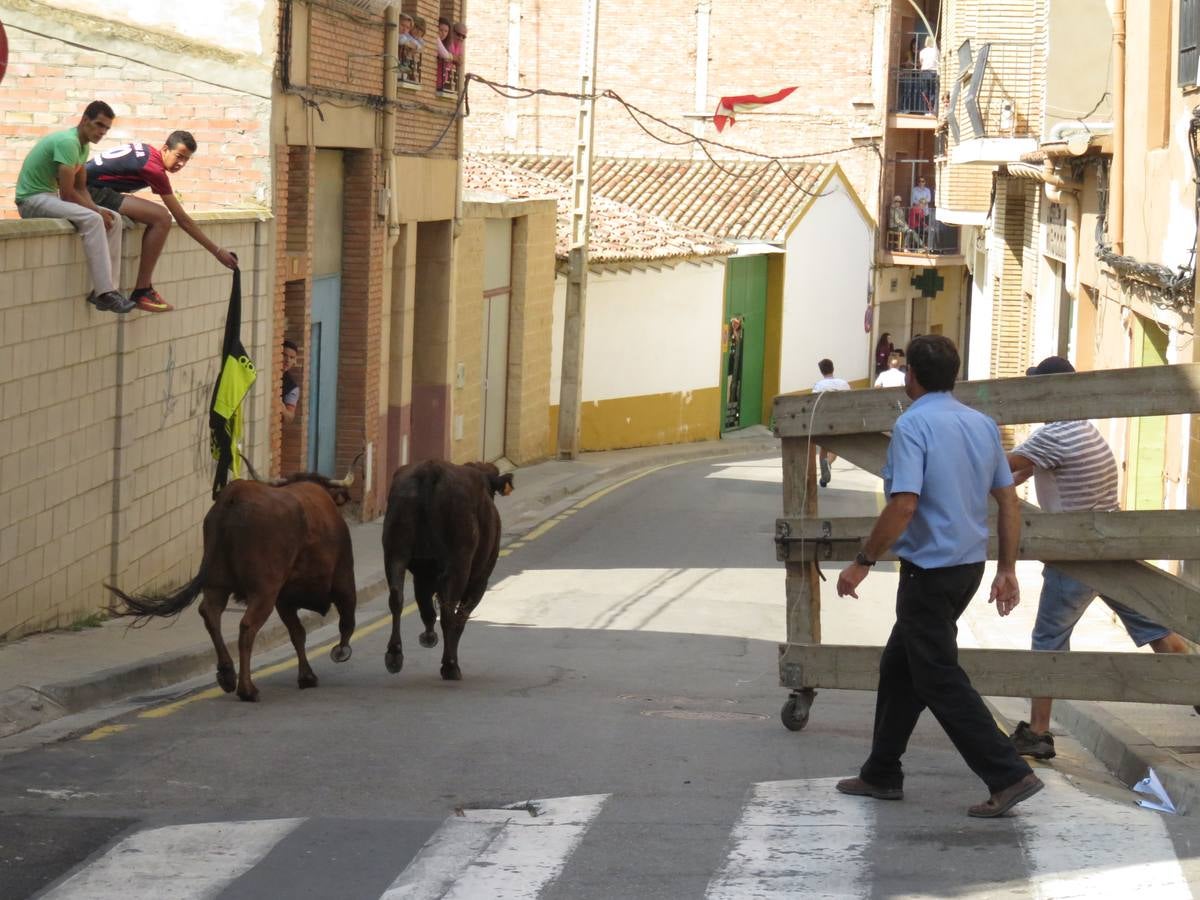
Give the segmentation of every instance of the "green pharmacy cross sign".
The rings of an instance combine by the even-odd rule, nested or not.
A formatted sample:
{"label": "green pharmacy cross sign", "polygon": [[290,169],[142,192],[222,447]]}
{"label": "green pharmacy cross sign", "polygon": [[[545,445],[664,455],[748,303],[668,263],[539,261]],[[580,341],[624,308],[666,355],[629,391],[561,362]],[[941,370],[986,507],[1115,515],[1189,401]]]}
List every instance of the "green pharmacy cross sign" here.
{"label": "green pharmacy cross sign", "polygon": [[937,270],[933,268],[926,268],[918,275],[914,275],[911,279],[911,285],[920,288],[922,298],[933,298],[944,286],[944,278],[937,274]]}

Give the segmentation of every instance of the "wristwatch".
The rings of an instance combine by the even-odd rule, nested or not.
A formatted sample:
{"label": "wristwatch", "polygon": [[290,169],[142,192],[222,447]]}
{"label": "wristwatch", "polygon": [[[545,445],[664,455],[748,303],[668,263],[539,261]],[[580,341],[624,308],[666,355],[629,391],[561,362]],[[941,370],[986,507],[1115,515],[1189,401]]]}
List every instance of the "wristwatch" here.
{"label": "wristwatch", "polygon": [[874,566],[877,561],[869,559],[864,552],[859,551],[854,560],[855,564],[867,567],[869,568]]}

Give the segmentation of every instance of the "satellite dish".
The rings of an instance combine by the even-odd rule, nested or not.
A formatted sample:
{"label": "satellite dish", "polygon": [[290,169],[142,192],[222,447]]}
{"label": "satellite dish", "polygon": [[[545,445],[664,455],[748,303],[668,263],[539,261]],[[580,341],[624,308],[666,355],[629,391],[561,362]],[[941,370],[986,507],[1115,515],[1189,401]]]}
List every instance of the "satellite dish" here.
{"label": "satellite dish", "polygon": [[0,82],[2,82],[5,74],[8,62],[8,43],[6,33],[2,22],[0,22]]}

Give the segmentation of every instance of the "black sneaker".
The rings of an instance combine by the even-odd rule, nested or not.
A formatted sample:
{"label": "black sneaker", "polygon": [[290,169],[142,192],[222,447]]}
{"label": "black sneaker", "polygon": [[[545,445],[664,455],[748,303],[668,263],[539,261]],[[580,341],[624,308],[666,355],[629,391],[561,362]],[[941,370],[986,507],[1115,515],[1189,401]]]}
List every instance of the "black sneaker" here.
{"label": "black sneaker", "polygon": [[1028,722],[1020,721],[1010,738],[1019,755],[1045,760],[1054,758],[1056,754],[1053,735],[1048,731],[1039,734],[1033,731]]}
{"label": "black sneaker", "polygon": [[822,457],[819,462],[821,475],[819,483],[822,488],[828,485],[831,479],[831,471],[829,461]]}
{"label": "black sneaker", "polygon": [[93,292],[87,298],[88,302],[100,311],[108,311],[120,314],[125,314],[136,308],[136,303],[123,295],[116,291],[111,291],[97,295]]}

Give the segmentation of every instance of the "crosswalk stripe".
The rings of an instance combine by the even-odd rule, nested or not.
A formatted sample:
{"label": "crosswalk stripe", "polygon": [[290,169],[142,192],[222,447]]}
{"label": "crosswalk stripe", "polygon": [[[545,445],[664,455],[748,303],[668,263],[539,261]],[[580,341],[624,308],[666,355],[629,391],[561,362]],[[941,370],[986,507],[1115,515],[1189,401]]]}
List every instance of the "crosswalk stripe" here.
{"label": "crosswalk stripe", "polygon": [[869,896],[870,888],[863,876],[870,871],[870,862],[863,857],[874,832],[873,804],[835,792],[836,778],[767,782],[757,784],[732,833],[732,845],[722,870],[708,883],[707,900],[751,900],[755,898],[853,898]]}
{"label": "crosswalk stripe", "polygon": [[1161,816],[1135,806],[1097,800],[1072,785],[1058,772],[1040,769],[1038,773],[1046,785],[1041,795],[1024,807],[1017,824],[1037,898],[1115,898],[1152,897],[1156,900],[1190,900],[1193,896]]}
{"label": "crosswalk stripe", "polygon": [[537,897],[542,889],[560,874],[567,860],[610,795],[600,794],[530,801],[501,809],[467,810],[445,822],[384,894],[380,900],[467,900],[484,896],[496,900],[524,900]]}
{"label": "crosswalk stripe", "polygon": [[44,896],[44,900],[192,900],[203,897],[213,897],[260,861],[275,845],[305,820],[297,818],[238,822],[223,822],[170,826],[140,832],[124,839],[99,859]]}

